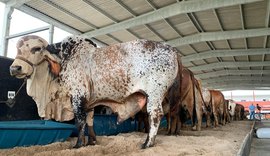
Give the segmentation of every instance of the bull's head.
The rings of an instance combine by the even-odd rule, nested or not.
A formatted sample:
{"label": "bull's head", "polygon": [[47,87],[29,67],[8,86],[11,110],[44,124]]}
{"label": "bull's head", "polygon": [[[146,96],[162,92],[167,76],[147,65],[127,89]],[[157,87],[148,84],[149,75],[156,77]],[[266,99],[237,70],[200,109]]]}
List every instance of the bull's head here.
{"label": "bull's head", "polygon": [[25,36],[20,39],[17,44],[17,53],[16,57],[14,61],[10,67],[10,72],[11,76],[16,76],[14,77],[21,78],[30,77],[33,72],[35,67],[47,61],[48,62],[50,67],[50,71],[55,75],[57,75],[60,71],[60,65],[56,62],[60,61],[56,59],[58,58],[54,56],[45,48],[48,46],[48,42],[42,38],[37,36],[31,35],[27,36]]}

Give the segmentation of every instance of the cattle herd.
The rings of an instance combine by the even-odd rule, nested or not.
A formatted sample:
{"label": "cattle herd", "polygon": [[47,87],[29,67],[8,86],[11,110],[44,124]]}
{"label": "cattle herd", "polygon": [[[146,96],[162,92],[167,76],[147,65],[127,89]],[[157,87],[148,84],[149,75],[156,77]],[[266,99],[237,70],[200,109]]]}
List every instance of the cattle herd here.
{"label": "cattle herd", "polygon": [[[231,100],[225,100],[223,94],[217,90],[209,90],[203,87],[190,70],[182,65],[180,56],[178,54],[176,49],[166,44],[152,41],[142,40],[137,40],[105,47],[99,48],[89,39],[78,36],[68,37],[59,43],[49,45],[43,38],[32,35],[21,37],[17,44],[17,55],[13,63],[10,67],[10,71],[11,75],[20,78],[25,78],[27,81],[27,92],[35,101],[37,105],[39,116],[46,119],[54,119],[58,121],[65,121],[75,118],[79,133],[75,148],[87,145],[95,145],[96,139],[93,127],[93,121],[94,107],[101,105],[110,107],[118,116],[117,122],[120,123],[130,117],[138,116],[139,122],[139,129],[141,130],[141,122],[144,122],[144,129],[148,134],[142,148],[153,147],[162,116],[166,116],[168,134],[179,134],[181,126],[190,118],[192,125],[192,129],[200,131],[202,124],[202,120],[205,115],[206,125],[215,127],[221,124],[224,125],[232,120],[242,120],[244,116],[244,107]],[[88,126],[88,143],[84,143],[85,126]]]}

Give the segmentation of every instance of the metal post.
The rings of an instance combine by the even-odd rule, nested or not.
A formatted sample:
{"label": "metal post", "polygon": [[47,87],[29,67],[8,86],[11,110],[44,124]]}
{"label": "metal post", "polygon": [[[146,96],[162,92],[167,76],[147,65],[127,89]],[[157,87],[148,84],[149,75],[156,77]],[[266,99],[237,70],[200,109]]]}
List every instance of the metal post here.
{"label": "metal post", "polygon": [[7,56],[8,44],[8,39],[5,37],[9,36],[10,29],[11,17],[12,14],[14,10],[14,8],[6,5],[5,7],[4,18],[3,23],[2,36],[0,36],[1,38],[0,51],[0,55],[5,56]]}
{"label": "metal post", "polygon": [[53,43],[54,33],[54,25],[51,24],[49,30],[49,44],[52,44]]}

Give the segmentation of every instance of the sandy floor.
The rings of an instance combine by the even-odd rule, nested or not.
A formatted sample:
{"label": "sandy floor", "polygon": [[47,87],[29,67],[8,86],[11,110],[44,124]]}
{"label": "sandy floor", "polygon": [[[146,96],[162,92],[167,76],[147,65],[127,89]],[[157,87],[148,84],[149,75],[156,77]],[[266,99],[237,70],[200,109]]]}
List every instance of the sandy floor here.
{"label": "sandy floor", "polygon": [[229,156],[236,155],[240,147],[245,136],[251,128],[252,121],[236,121],[224,126],[213,129],[214,128],[203,128],[200,132],[188,130],[181,130],[181,136],[168,136],[164,135],[165,131],[161,129],[157,137],[155,146],[144,150],[140,149],[140,145],[145,141],[146,134],[137,132],[122,134],[115,136],[101,136],[97,137],[98,141],[98,145],[92,146],[88,146],[77,149],[70,148],[75,144],[76,138],[69,138],[68,141],[61,143],[54,143],[49,145],[43,146],[22,147],[18,148],[0,150],[0,155],[3,156],[87,156],[91,155],[99,156],[103,155],[116,156],[122,155],[131,156],[164,156],[168,155],[173,156],[173,155],[182,156],[190,155],[225,156]]}

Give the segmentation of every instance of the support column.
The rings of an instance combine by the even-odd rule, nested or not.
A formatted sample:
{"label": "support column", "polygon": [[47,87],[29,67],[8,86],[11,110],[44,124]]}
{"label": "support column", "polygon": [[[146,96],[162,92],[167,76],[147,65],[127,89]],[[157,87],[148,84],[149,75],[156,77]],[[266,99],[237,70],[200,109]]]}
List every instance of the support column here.
{"label": "support column", "polygon": [[54,33],[54,25],[51,24],[49,30],[49,44],[52,44],[53,43]]}
{"label": "support column", "polygon": [[11,17],[12,14],[14,10],[14,8],[6,5],[4,14],[3,25],[2,32],[2,36],[0,36],[1,37],[0,50],[0,55],[3,56],[7,56],[8,44],[8,39],[5,37],[9,36],[10,29]]}

